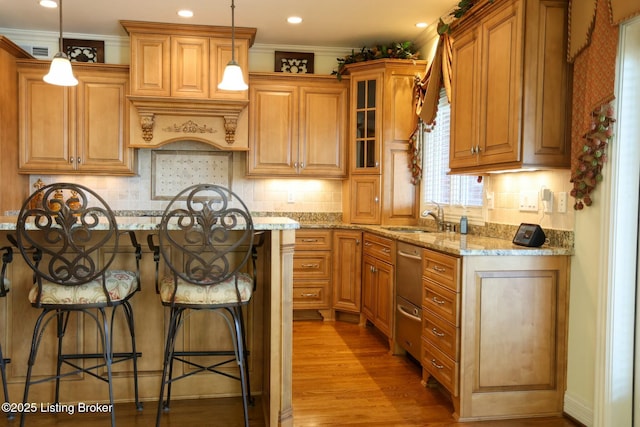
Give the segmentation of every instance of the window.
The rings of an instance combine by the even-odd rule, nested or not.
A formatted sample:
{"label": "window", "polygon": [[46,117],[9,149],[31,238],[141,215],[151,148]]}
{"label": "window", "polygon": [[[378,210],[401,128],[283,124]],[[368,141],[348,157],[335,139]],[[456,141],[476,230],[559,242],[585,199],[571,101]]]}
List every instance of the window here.
{"label": "window", "polygon": [[471,220],[482,221],[483,186],[476,176],[448,175],[449,169],[450,123],[450,106],[443,89],[440,94],[440,99],[435,124],[430,131],[426,126],[423,132],[423,160],[422,199],[424,209],[429,209],[433,202],[449,207],[445,211],[448,220],[455,221],[464,211]]}

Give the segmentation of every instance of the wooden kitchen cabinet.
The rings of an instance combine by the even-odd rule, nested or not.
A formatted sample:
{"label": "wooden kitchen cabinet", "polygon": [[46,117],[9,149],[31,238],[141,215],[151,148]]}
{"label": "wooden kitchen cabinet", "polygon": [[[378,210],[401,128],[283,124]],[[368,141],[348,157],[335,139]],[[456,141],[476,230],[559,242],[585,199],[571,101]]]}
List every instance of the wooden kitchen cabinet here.
{"label": "wooden kitchen cabinet", "polygon": [[393,329],[395,278],[394,270],[395,258],[395,241],[366,232],[363,235],[362,290],[362,315],[388,338],[391,347],[393,336]]}
{"label": "wooden kitchen cabinet", "polygon": [[495,3],[483,0],[471,9],[454,27],[451,34],[453,40],[450,167],[452,173],[475,173],[524,167],[569,167],[570,155],[570,127],[571,67],[566,61],[567,0],[511,0]]}
{"label": "wooden kitchen cabinet", "polygon": [[348,78],[342,82],[331,76],[297,76],[269,73],[255,73],[250,76],[249,148],[247,172],[249,176],[290,176],[332,178],[344,178],[347,174],[346,151],[347,127]]}
{"label": "wooden kitchen cabinet", "polygon": [[[132,21],[121,21],[122,26],[130,33],[131,59],[131,96],[174,97],[200,99],[214,99],[247,100],[247,91],[221,91],[216,87],[222,79],[224,69],[231,58],[231,40],[230,29],[224,27],[202,26],[194,26],[178,24],[161,24]],[[255,36],[255,29],[245,28],[236,28],[235,41],[235,59],[244,72],[245,82],[248,78],[248,50]]]}
{"label": "wooden kitchen cabinet", "polygon": [[325,319],[331,318],[331,291],[332,263],[332,231],[327,229],[298,229],[295,235],[295,250],[293,258],[293,310],[307,309],[319,311]]}
{"label": "wooden kitchen cabinet", "polygon": [[459,398],[454,399],[454,406],[461,421],[471,420],[539,416],[562,416],[566,380],[568,312],[569,272],[569,256],[476,256],[463,258],[462,311],[461,367]]}
{"label": "wooden kitchen cabinet", "polygon": [[28,176],[18,174],[18,143],[19,139],[18,100],[17,66],[16,60],[30,58],[30,55],[4,36],[0,36],[0,95],[0,149],[3,153],[0,157],[0,182],[2,182],[2,191],[0,191],[0,213],[12,210],[19,210],[23,202],[30,192]]}
{"label": "wooden kitchen cabinet", "polygon": [[425,249],[423,253],[422,280],[423,287],[422,310],[422,343],[421,362],[423,369],[423,379],[425,383],[430,375],[434,378],[454,396],[458,396],[459,392],[460,354],[459,348],[460,330],[460,258]]}
{"label": "wooden kitchen cabinet", "polygon": [[[417,223],[419,206],[418,187],[411,184],[411,171],[409,167],[409,139],[415,124],[415,114],[413,110],[413,88],[415,76],[425,72],[426,62],[419,61],[383,59],[346,65],[351,81],[349,118],[349,171],[352,179],[345,183],[343,189],[344,202],[343,207],[345,216],[354,224],[394,224],[403,225]],[[370,184],[377,177],[380,184],[374,187]]]}
{"label": "wooden kitchen cabinet", "polygon": [[343,312],[360,313],[361,307],[362,261],[362,232],[358,230],[333,230],[333,280],[332,278],[333,285],[333,310]]}
{"label": "wooden kitchen cabinet", "polygon": [[48,71],[49,63],[41,61],[20,61],[18,68],[19,94],[19,172],[27,174],[65,174],[69,173],[119,175],[133,175],[135,171],[135,157],[132,149],[128,148],[129,128],[129,106],[127,99],[129,75],[127,66],[74,64],[74,73],[80,84],[74,87],[64,87],[49,85],[41,79]]}

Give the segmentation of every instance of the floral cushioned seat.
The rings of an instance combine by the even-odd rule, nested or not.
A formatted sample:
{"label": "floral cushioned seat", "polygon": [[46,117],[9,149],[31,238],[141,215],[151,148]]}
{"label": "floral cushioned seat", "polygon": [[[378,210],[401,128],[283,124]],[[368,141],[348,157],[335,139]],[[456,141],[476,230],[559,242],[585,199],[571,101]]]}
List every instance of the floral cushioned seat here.
{"label": "floral cushioned seat", "polygon": [[[175,298],[175,304],[201,304],[205,305],[220,304],[238,303],[237,298],[235,282],[237,276],[238,288],[242,302],[248,302],[251,298],[254,284],[251,276],[245,273],[238,273],[235,277],[231,277],[225,281],[209,285],[203,285],[190,283],[179,278],[178,281],[178,289]],[[160,284],[160,294],[161,298],[164,303],[171,303],[172,297],[174,290],[174,277],[170,275],[164,277]]]}
{"label": "floral cushioned seat", "polygon": [[[41,303],[45,305],[50,304],[91,304],[108,303],[102,288],[102,283],[98,280],[94,280],[82,285],[72,286],[59,285],[49,282],[43,282],[42,289]],[[137,290],[137,280],[135,272],[123,270],[107,270],[105,273],[107,289],[112,302],[124,300]],[[29,302],[36,303],[38,291],[38,286],[34,285],[31,289],[29,295]]]}

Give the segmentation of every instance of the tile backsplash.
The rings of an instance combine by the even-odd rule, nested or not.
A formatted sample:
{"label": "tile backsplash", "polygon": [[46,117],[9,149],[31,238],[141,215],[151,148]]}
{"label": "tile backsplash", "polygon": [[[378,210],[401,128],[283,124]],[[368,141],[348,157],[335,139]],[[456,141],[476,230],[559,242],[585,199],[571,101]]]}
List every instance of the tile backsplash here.
{"label": "tile backsplash", "polygon": [[[293,211],[310,212],[342,212],[342,184],[341,180],[287,179],[250,179],[245,177],[246,157],[245,152],[233,152],[231,166],[232,170],[231,187],[245,202],[250,210],[257,212],[289,212]],[[138,153],[138,175],[130,177],[84,175],[30,175],[30,187],[40,178],[45,184],[56,182],[73,182],[85,185],[100,193],[114,210],[163,210],[168,204],[168,200],[156,200],[152,197],[154,181],[152,177],[152,150],[140,149]],[[195,142],[177,142],[164,147],[168,150],[192,150],[200,153],[204,151],[215,151],[211,146]]]}
{"label": "tile backsplash", "polygon": [[[558,193],[571,191],[570,172],[566,170],[497,174],[485,178],[485,193],[494,193],[493,209],[484,208],[486,223],[496,224],[517,225],[523,222],[538,223],[545,229],[573,230],[574,222],[573,199],[568,197],[566,213],[557,212]],[[239,195],[253,212],[286,212],[338,214],[342,212],[342,180],[302,179],[257,179],[245,177],[246,153],[234,151],[231,162],[232,175],[231,189]],[[131,177],[68,175],[30,175],[31,186],[40,178],[45,184],[54,182],[69,181],[83,184],[99,192],[114,210],[162,210],[167,206],[168,200],[153,200],[151,150],[141,148],[138,152],[138,175]],[[519,210],[520,192],[538,193],[543,186],[551,190],[554,196],[553,212],[544,214],[541,203],[537,212],[523,212]],[[207,145],[195,142],[179,142],[164,147],[168,150],[193,150],[201,152],[215,150]]]}

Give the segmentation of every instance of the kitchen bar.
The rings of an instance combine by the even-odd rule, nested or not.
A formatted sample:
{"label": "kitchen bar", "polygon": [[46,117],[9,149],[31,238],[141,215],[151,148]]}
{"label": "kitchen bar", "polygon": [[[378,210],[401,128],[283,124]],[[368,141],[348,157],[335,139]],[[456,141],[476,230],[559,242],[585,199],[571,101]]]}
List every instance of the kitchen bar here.
{"label": "kitchen bar", "polygon": [[[295,232],[300,223],[289,218],[271,217],[256,217],[253,222],[257,232],[265,232],[264,245],[259,249],[257,293],[248,311],[248,346],[251,353],[249,361],[253,393],[261,396],[266,426],[293,426],[293,416],[291,404],[292,298],[292,266]],[[7,366],[9,394],[13,402],[21,400],[29,352],[30,330],[39,311],[30,307],[27,294],[31,286],[31,273],[20,257],[16,256],[8,268],[8,276],[11,281],[11,291],[0,303],[0,331],[5,337],[4,354],[12,360]],[[131,300],[135,315],[138,350],[143,353],[139,363],[140,396],[143,401],[156,401],[159,388],[164,340],[165,311],[155,293],[155,276],[152,253],[143,245],[141,268],[142,291]],[[194,377],[183,386],[177,385],[172,389],[175,399],[236,396],[240,392],[236,382],[216,376],[205,375]],[[107,401],[106,387],[96,386],[95,379],[75,376],[62,379],[61,391],[62,403],[83,402],[87,404],[97,404]],[[134,230],[139,241],[146,242],[147,236],[155,231],[159,217],[117,217],[120,230]],[[130,366],[124,364],[114,369],[116,402],[133,401],[131,384],[133,380]],[[79,321],[68,329],[70,334],[75,334],[74,345],[85,348],[96,346],[96,332],[90,322]],[[31,388],[30,400],[36,402],[52,402],[53,383]],[[15,230],[16,217],[0,217],[0,240],[3,246],[8,245],[7,235]],[[33,372],[37,376],[55,365],[53,346],[50,350],[41,352],[38,365],[43,366],[43,372]],[[186,328],[183,344],[197,346],[199,325],[195,321]],[[54,329],[43,340],[43,348],[55,344],[55,333]],[[116,257],[115,263],[131,261]],[[131,250],[122,244],[119,250]],[[117,336],[115,346],[119,344]]]}

